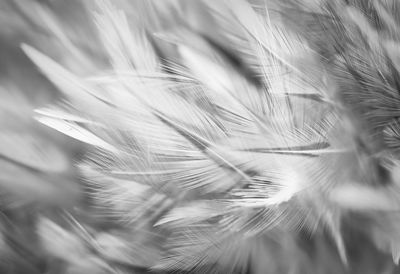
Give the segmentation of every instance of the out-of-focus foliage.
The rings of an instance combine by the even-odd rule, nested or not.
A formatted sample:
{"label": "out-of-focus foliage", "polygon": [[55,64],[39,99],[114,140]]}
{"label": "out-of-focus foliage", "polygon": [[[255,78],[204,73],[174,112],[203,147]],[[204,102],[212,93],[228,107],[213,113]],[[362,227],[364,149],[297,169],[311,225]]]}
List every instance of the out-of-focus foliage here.
{"label": "out-of-focus foliage", "polygon": [[0,3],[0,74],[0,182],[1,206],[0,273],[188,273],[396,273],[400,254],[399,185],[399,67],[398,52],[400,4],[395,0],[318,1],[314,0],[246,0],[62,1],[5,0]]}

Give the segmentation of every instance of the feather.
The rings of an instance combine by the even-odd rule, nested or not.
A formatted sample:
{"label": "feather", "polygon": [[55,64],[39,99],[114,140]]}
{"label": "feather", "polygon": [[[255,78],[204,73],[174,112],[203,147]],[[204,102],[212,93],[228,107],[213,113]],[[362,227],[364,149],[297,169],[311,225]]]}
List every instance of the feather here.
{"label": "feather", "polygon": [[[66,50],[64,59],[71,55],[71,65],[23,43],[21,49],[65,97],[63,104],[34,110],[37,121],[87,145],[84,155],[77,165],[88,200],[85,217],[94,214],[98,222],[112,223],[113,229],[98,228],[76,212],[68,213],[69,231],[56,222],[42,218],[38,225],[39,240],[48,254],[66,262],[73,271],[118,271],[123,267],[136,271],[183,271],[205,273],[264,273],[267,269],[272,273],[329,273],[321,268],[306,267],[314,258],[321,259],[321,267],[327,267],[319,256],[327,256],[338,265],[330,272],[351,273],[354,257],[346,239],[347,219],[352,214],[366,218],[371,225],[370,231],[365,231],[380,249],[391,254],[396,264],[399,257],[397,221],[393,220],[387,228],[379,225],[377,212],[384,212],[384,217],[390,219],[391,212],[398,209],[399,100],[398,5],[391,1],[359,0],[343,1],[270,0],[178,1],[115,1],[101,0],[84,6],[95,9],[91,14],[99,38],[91,47],[105,61],[102,65],[64,33],[61,21],[46,8],[38,8],[49,30]],[[25,187],[39,197],[60,196],[59,189],[44,187],[66,168],[66,161],[57,149],[21,135],[0,133],[0,154],[5,170],[0,179],[1,187],[15,194]],[[304,249],[299,242],[305,233],[309,245],[315,239],[314,251]],[[326,250],[325,240],[335,247],[334,255]],[[20,172],[22,180],[13,179],[12,172]],[[50,238],[59,235],[59,241],[52,246]],[[33,184],[26,184],[31,175]],[[35,149],[36,144],[46,149]]]}
{"label": "feather", "polygon": [[38,117],[37,120],[42,123],[63,133],[76,139],[92,145],[96,146],[112,151],[117,151],[117,149],[112,146],[96,136],[89,131],[81,127],[77,124],[73,122],[68,122],[64,120],[56,119],[48,117]]}

